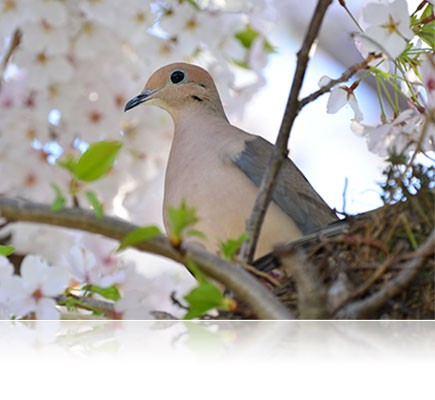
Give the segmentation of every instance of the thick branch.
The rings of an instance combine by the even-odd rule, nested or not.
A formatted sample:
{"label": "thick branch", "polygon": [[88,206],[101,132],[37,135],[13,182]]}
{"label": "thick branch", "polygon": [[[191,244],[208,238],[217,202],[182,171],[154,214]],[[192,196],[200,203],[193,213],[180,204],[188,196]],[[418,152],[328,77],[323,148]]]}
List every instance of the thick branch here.
{"label": "thick branch", "polygon": [[366,299],[351,303],[347,305],[337,312],[338,313],[334,316],[339,319],[362,319],[370,317],[373,313],[385,304],[389,300],[398,294],[411,283],[418,273],[424,262],[427,252],[434,249],[435,245],[435,231],[432,232],[424,244],[420,246],[417,252],[419,255],[412,259],[403,267],[403,271],[397,276],[388,282],[377,292]]}
{"label": "thick branch", "polygon": [[313,44],[318,35],[323,18],[332,0],[319,0],[313,15],[303,43],[301,48],[297,55],[298,60],[290,93],[281,125],[276,143],[267,169],[263,177],[256,200],[254,207],[246,223],[246,228],[249,238],[242,246],[240,258],[241,260],[250,264],[253,258],[261,226],[269,203],[271,198],[272,191],[282,163],[288,154],[287,145],[293,123],[299,111],[299,103],[298,99]]}
{"label": "thick branch", "polygon": [[[188,259],[194,261],[205,274],[222,283],[250,306],[260,319],[292,319],[292,315],[282,303],[257,280],[239,266],[226,261],[192,244],[183,243],[180,250],[175,250],[165,236],[158,236],[134,246],[141,250],[164,256],[178,262],[185,264]],[[112,217],[104,217],[100,220],[96,218],[93,212],[77,208],[67,208],[53,213],[49,206],[10,198],[0,197],[0,215],[9,221],[33,222],[61,226],[100,234],[114,239],[121,240],[130,232],[138,227],[134,224]]]}

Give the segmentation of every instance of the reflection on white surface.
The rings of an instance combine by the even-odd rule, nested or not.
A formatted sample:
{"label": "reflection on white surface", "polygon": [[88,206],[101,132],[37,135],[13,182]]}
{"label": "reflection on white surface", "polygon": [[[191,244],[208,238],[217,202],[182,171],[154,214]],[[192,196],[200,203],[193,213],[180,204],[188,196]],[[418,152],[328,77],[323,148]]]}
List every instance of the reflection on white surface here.
{"label": "reflection on white surface", "polygon": [[215,321],[199,322],[167,321],[41,321],[33,322],[14,321],[0,323],[0,354],[17,356],[24,354],[39,357],[65,354],[90,356],[109,355],[137,358],[160,358],[165,355],[187,357],[211,358],[217,361],[225,361],[229,359],[264,359],[289,360],[308,359],[314,356],[319,359],[330,360],[350,356],[363,360],[375,357],[389,358],[400,354],[415,358],[430,359],[435,358],[435,322],[376,321],[356,322],[342,321],[338,322],[326,321],[322,322],[296,321],[281,322],[241,321],[219,322]]}
{"label": "reflection on white surface", "polygon": [[142,322],[103,321],[85,322],[42,322],[0,322],[0,381],[2,385],[2,398],[13,399],[32,398],[57,399],[185,399],[327,399],[365,400],[370,399],[426,399],[433,383],[433,362],[435,358],[435,322],[429,322],[214,322],[182,322],[176,321]]}

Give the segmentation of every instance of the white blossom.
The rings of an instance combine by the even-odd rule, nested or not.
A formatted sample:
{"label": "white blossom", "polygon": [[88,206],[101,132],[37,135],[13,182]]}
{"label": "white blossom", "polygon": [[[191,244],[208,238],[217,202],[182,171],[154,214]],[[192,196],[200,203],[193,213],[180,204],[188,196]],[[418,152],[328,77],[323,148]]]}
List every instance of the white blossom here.
{"label": "white blossom", "polygon": [[115,303],[114,310],[115,310],[114,315],[115,319],[132,320],[141,320],[152,319],[149,308],[149,302],[147,302],[147,298],[146,294],[142,291],[136,290],[132,290],[125,293],[122,298]]}
{"label": "white blossom", "polygon": [[[375,126],[370,126],[361,124],[357,121],[353,121],[351,127],[355,133],[366,138],[368,147],[370,151],[382,157],[387,157],[389,150],[399,154],[403,152],[408,153],[413,150],[421,134],[421,130],[424,117],[412,108],[410,108],[401,112],[396,118],[389,122]],[[426,139],[422,144],[422,150],[426,151],[435,150],[430,143],[431,135],[427,135]]]}
{"label": "white blossom", "polygon": [[[360,110],[357,100],[354,93],[355,90],[343,85],[342,85],[336,87],[331,90],[328,100],[327,105],[327,113],[334,114],[343,107],[347,105],[351,107],[354,112],[354,117],[352,120],[359,122],[363,120],[364,116]],[[331,80],[328,76],[323,76],[319,81],[319,86],[322,87],[328,84]]]}
{"label": "white blossom", "polygon": [[42,89],[54,83],[60,83],[68,81],[72,76],[73,72],[73,68],[69,60],[64,55],[53,55],[49,54],[44,51],[36,53],[28,52],[22,49],[15,55],[15,60],[20,67],[27,69],[27,77],[29,86],[33,89]]}
{"label": "white blossom", "polygon": [[79,282],[104,287],[109,287],[116,283],[122,282],[125,276],[123,270],[113,274],[104,274],[98,263],[94,254],[89,250],[80,246],[75,246],[70,249],[68,260],[69,264],[68,266],[71,273]]}
{"label": "white blossom", "polygon": [[363,15],[365,22],[369,25],[364,34],[373,42],[371,46],[366,42],[367,47],[372,47],[371,51],[379,51],[381,48],[389,56],[394,59],[398,57],[406,48],[407,41],[413,37],[413,33],[410,27],[410,17],[406,0],[396,0],[388,4],[368,3],[363,10]]}
{"label": "white blossom", "polygon": [[68,275],[65,269],[58,267],[50,267],[47,262],[40,257],[35,255],[27,255],[22,261],[20,269],[23,292],[15,296],[11,300],[11,309],[14,314],[24,316],[34,311],[37,319],[59,319],[60,314],[56,307],[56,303],[53,297],[62,293],[68,280]]}
{"label": "white blossom", "polygon": [[426,94],[426,105],[428,109],[434,111],[435,109],[435,54],[428,54],[424,56],[419,70],[421,74]]}

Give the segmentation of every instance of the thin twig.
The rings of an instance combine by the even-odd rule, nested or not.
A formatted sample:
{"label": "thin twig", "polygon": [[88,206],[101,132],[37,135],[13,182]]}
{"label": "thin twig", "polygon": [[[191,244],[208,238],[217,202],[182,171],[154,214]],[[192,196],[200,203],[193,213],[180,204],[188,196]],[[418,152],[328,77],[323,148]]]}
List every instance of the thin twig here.
{"label": "thin twig", "polygon": [[292,85],[276,143],[266,171],[262,179],[256,200],[252,211],[246,223],[246,231],[249,235],[249,239],[243,243],[240,253],[240,260],[248,264],[252,263],[260,231],[268,205],[271,199],[272,191],[282,163],[288,154],[287,146],[292,126],[295,119],[299,111],[299,103],[298,99],[300,90],[303,82],[311,51],[314,42],[318,35],[326,11],[333,0],[319,0],[311,20],[301,48],[297,55],[297,63]]}
{"label": "thin twig", "polygon": [[[193,260],[205,274],[222,283],[247,304],[260,319],[292,319],[292,314],[265,286],[239,266],[222,259],[191,243],[182,243],[180,249],[175,249],[165,236],[157,236],[134,246],[140,250],[164,256],[185,265],[188,260]],[[52,212],[49,205],[35,203],[0,196],[0,215],[12,222],[33,222],[66,227],[100,234],[104,236],[118,240],[122,240],[130,232],[139,227],[135,225],[117,218],[106,216],[98,220],[93,211],[76,208],[66,208],[56,212]]]}
{"label": "thin twig", "polygon": [[424,244],[419,247],[417,254],[421,255],[409,260],[403,268],[402,272],[383,286],[380,290],[364,300],[362,300],[348,304],[336,313],[335,317],[339,319],[362,319],[370,317],[373,313],[381,307],[393,297],[398,294],[413,281],[427,258],[425,255],[428,251],[432,250],[432,254],[435,246],[435,229],[430,235]]}
{"label": "thin twig", "polygon": [[270,283],[276,287],[280,287],[280,283],[275,279],[267,273],[259,270],[254,266],[248,264],[242,263],[240,263],[243,269],[244,269],[253,274],[266,280]]}
{"label": "thin twig", "polygon": [[330,81],[319,89],[301,100],[299,103],[299,109],[301,109],[306,105],[311,102],[315,100],[322,95],[330,91],[334,87],[338,84],[344,82],[348,81],[354,74],[361,70],[369,68],[369,63],[376,59],[380,57],[380,55],[372,54],[372,53],[362,62],[354,65],[350,67],[338,78]]}
{"label": "thin twig", "polygon": [[22,37],[21,31],[17,28],[14,32],[11,38],[7,49],[6,50],[2,59],[0,62],[0,90],[2,85],[5,72],[10,59],[12,56],[14,52],[19,45],[21,41],[21,35]]}
{"label": "thin twig", "polygon": [[174,291],[172,291],[170,297],[170,298],[174,305],[176,305],[180,308],[185,310],[189,310],[189,307],[186,306],[181,303],[176,297],[176,292]]}
{"label": "thin twig", "polygon": [[68,295],[59,295],[55,297],[56,302],[60,305],[66,305],[68,299],[71,298],[77,301],[74,305],[76,307],[85,309],[91,311],[97,311],[102,313],[108,316],[113,313],[114,309],[114,304],[106,301],[98,300],[89,297],[83,296],[78,296],[70,294]]}

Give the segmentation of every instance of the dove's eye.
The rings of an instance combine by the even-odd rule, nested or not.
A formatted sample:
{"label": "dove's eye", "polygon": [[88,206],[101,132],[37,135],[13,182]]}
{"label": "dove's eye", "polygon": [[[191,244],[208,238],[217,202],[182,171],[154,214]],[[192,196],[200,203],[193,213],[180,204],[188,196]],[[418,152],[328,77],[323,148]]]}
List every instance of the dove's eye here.
{"label": "dove's eye", "polygon": [[185,73],[181,70],[175,70],[171,73],[170,78],[170,82],[174,84],[177,84],[181,82],[186,78]]}

